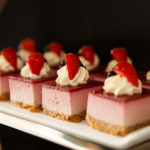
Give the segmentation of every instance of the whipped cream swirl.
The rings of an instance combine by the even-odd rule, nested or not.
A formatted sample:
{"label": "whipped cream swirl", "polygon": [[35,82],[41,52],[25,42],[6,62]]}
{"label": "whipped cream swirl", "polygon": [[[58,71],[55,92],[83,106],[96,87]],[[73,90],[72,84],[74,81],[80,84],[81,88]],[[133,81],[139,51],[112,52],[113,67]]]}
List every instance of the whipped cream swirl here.
{"label": "whipped cream swirl", "polygon": [[[117,61],[113,59],[113,60],[110,61],[107,66],[105,71],[108,73],[108,72],[112,71],[112,69],[119,63]],[[127,62],[130,64],[132,64],[132,60],[128,57],[127,58]]]}
{"label": "whipped cream swirl", "polygon": [[50,76],[50,68],[45,62],[41,70],[39,75],[33,74],[32,71],[31,71],[29,66],[28,63],[22,68],[20,73],[22,77],[26,78],[35,79],[45,78]]}
{"label": "whipped cream swirl", "polygon": [[69,78],[67,66],[66,65],[62,67],[57,71],[58,76],[56,80],[56,83],[60,85],[65,86],[69,85],[71,86],[75,86],[83,84],[86,84],[89,78],[89,72],[83,67],[81,65],[78,71],[78,72],[73,79],[74,80],[70,80]]}
{"label": "whipped cream swirl", "polygon": [[94,56],[94,63],[92,66],[91,63],[82,56],[79,56],[79,58],[81,62],[87,69],[89,71],[96,69],[99,65],[100,63],[100,59],[96,53]]}
{"label": "whipped cream swirl", "polygon": [[28,57],[31,53],[30,52],[23,49],[20,49],[17,54],[24,62],[26,61]]}
{"label": "whipped cream swirl", "polygon": [[138,94],[142,93],[142,85],[140,80],[138,80],[138,87],[135,86],[131,83],[124,77],[122,77],[119,75],[116,75],[109,77],[105,80],[103,88],[106,93],[111,93],[117,96],[124,95],[129,95],[131,96],[135,94]]}
{"label": "whipped cream swirl", "polygon": [[44,57],[47,61],[47,63],[51,66],[58,66],[61,62],[62,61],[64,60],[64,54],[63,50],[61,53],[61,57],[58,56],[58,55],[51,51],[47,51],[49,52],[45,52],[43,56],[44,56]]}
{"label": "whipped cream swirl", "polygon": [[[0,71],[4,72],[15,71],[14,67],[12,67],[10,63],[3,57],[5,56],[0,55]],[[20,70],[22,68],[23,64],[22,60],[18,58],[17,59],[17,69]]]}
{"label": "whipped cream swirl", "polygon": [[150,71],[148,71],[146,75],[146,80],[150,80]]}

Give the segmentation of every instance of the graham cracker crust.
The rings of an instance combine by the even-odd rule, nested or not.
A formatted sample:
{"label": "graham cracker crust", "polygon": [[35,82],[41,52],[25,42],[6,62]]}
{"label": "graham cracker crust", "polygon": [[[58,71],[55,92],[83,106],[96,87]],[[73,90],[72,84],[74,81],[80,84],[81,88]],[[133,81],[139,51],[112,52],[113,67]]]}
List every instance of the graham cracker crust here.
{"label": "graham cracker crust", "polygon": [[86,119],[88,123],[92,128],[97,130],[100,131],[114,135],[121,136],[125,136],[129,133],[134,131],[145,126],[150,125],[150,120],[148,121],[146,121],[140,124],[138,124],[134,126],[129,127],[125,127],[114,125],[107,123],[106,123],[102,121],[98,121],[100,120],[95,119],[89,115],[87,113],[86,118]]}
{"label": "graham cracker crust", "polygon": [[52,111],[45,109],[44,108],[43,112],[51,117],[59,119],[65,121],[71,122],[78,123],[85,119],[86,113],[86,111],[80,112],[82,113],[71,115],[66,115],[62,113],[61,114],[57,112]]}
{"label": "graham cracker crust", "polygon": [[8,101],[10,96],[9,92],[1,94],[0,95],[0,101]]}
{"label": "graham cracker crust", "polygon": [[11,101],[11,104],[17,106],[21,108],[27,109],[31,112],[40,112],[41,110],[41,106],[36,106],[25,104],[24,104],[21,102],[16,102],[12,101],[14,102]]}

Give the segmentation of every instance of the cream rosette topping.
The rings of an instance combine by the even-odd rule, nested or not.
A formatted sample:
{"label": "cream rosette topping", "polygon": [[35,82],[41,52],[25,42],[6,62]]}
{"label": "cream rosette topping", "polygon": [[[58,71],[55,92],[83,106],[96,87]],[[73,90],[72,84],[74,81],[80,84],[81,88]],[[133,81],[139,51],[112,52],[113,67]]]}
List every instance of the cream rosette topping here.
{"label": "cream rosette topping", "polygon": [[22,77],[26,78],[35,79],[46,78],[50,76],[50,67],[46,64],[48,63],[44,62],[44,57],[40,54],[31,54],[28,58],[26,65],[22,68],[20,73]]}
{"label": "cream rosette topping", "polygon": [[131,96],[135,94],[139,94],[142,93],[142,86],[141,82],[138,78],[135,70],[133,66],[130,64],[126,62],[124,62],[119,64],[115,67],[114,71],[110,72],[108,78],[105,80],[103,88],[106,93],[111,93],[115,95],[116,96],[127,95]]}
{"label": "cream rosette topping", "polygon": [[112,71],[112,70],[115,66],[121,62],[129,62],[127,63],[132,64],[132,60],[127,56],[127,50],[124,48],[115,48],[111,50],[111,55],[112,55],[114,59],[109,62],[107,66],[105,71],[108,73],[108,72]]}
{"label": "cream rosette topping", "polygon": [[19,70],[22,68],[23,64],[22,60],[19,58],[17,58],[16,50],[14,48],[8,47],[10,48],[3,49],[0,56],[0,71],[5,72],[10,72],[14,71]]}
{"label": "cream rosette topping", "polygon": [[86,68],[81,65],[80,66],[80,61],[78,57],[74,54],[67,54],[66,56],[65,54],[66,66],[64,63],[63,65],[57,72],[58,76],[56,80],[56,83],[62,86],[68,86],[66,85],[73,86],[77,86],[82,84],[86,84],[89,78],[89,74]]}
{"label": "cream rosette topping", "polygon": [[17,53],[20,58],[25,62],[27,60],[28,56],[30,56],[31,53],[35,53],[36,51],[36,47],[35,40],[34,40],[31,38],[27,38],[23,40],[22,40],[19,45],[19,48],[18,53]]}
{"label": "cream rosette topping", "polygon": [[96,69],[96,67],[97,69],[100,63],[100,59],[96,53],[94,51],[93,47],[89,46],[83,46],[79,51],[80,56],[79,57],[79,58],[81,62],[87,69],[87,70],[91,71]]}
{"label": "cream rosette topping", "polygon": [[59,66],[60,64],[64,59],[64,51],[62,50],[62,46],[61,44],[57,42],[53,42],[53,43],[47,45],[45,49],[46,49],[46,51],[43,56],[44,56],[44,57],[47,61],[49,65],[53,67],[54,66]]}
{"label": "cream rosette topping", "polygon": [[146,74],[146,80],[150,80],[150,72],[149,70]]}

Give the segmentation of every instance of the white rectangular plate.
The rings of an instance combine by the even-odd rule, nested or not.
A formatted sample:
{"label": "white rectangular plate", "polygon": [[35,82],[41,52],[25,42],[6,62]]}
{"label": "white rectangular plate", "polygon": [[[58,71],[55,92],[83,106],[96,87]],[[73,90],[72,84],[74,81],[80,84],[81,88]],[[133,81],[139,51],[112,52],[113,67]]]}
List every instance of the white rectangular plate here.
{"label": "white rectangular plate", "polygon": [[27,120],[31,122],[37,123],[44,126],[58,130],[69,134],[74,136],[78,136],[82,138],[91,142],[104,145],[115,149],[126,149],[130,147],[134,146],[147,140],[150,139],[150,126],[148,126],[146,127],[133,132],[124,137],[114,136],[100,132],[97,131],[92,129],[87,125],[86,121],[82,121],[81,123],[74,123],[66,122],[56,119],[50,117],[44,114],[40,113],[33,113],[29,112],[25,109],[23,109],[13,106],[8,102],[0,102],[0,112],[2,112],[22,119]]}

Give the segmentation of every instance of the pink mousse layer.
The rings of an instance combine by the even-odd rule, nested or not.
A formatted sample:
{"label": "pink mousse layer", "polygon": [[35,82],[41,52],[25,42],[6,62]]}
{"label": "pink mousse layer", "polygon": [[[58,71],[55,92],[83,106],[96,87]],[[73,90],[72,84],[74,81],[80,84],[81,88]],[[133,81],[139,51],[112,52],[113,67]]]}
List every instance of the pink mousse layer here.
{"label": "pink mousse layer", "polygon": [[54,111],[60,113],[67,115],[77,114],[82,112],[86,110],[88,94],[90,91],[98,88],[101,87],[101,83],[94,81],[89,81],[88,84],[82,85],[77,87],[63,86],[65,87],[56,85],[55,81],[53,81],[48,84],[44,85],[42,89],[42,107],[48,110]]}
{"label": "pink mousse layer", "polygon": [[26,79],[19,76],[12,76],[9,78],[10,94],[10,100],[13,102],[20,102],[24,104],[32,105],[33,106],[37,106],[41,105],[41,97],[42,85],[50,81],[51,80],[53,80],[53,78],[41,79],[38,80]]}
{"label": "pink mousse layer", "polygon": [[150,93],[148,90],[144,90],[143,94],[141,94],[129,97],[130,96],[124,96],[116,97],[112,95],[103,93],[103,90],[101,89],[94,92],[95,93],[90,93],[88,99],[87,110],[87,114],[88,114],[94,118],[101,121],[115,125],[126,127],[134,126],[134,125],[150,120]]}
{"label": "pink mousse layer", "polygon": [[1,71],[0,76],[0,94],[7,93],[9,92],[9,86],[8,81],[8,77],[14,74],[17,74],[17,72],[16,72],[2,73]]}

